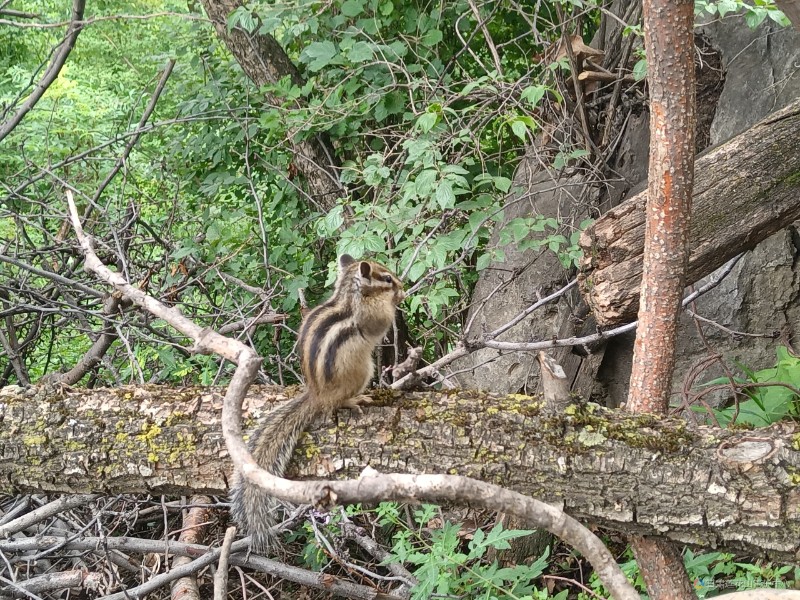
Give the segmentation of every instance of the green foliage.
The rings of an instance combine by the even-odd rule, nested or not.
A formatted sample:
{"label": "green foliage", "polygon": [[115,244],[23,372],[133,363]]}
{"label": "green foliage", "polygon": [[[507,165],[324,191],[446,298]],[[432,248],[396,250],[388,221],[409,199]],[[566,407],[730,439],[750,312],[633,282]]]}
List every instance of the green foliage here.
{"label": "green foliage", "polygon": [[767,17],[782,27],[791,27],[791,22],[778,7],[773,0],[753,0],[752,4],[740,0],[695,0],[695,16],[706,15],[724,17],[728,14],[735,13],[742,13],[745,21],[749,27],[754,28],[761,24]]}
{"label": "green foliage", "polygon": [[[533,533],[525,530],[506,530],[500,523],[487,532],[482,529],[465,529],[464,525],[444,519],[440,506],[426,504],[406,508],[394,502],[383,502],[370,511],[360,505],[348,506],[345,512],[348,520],[368,519],[372,530],[393,540],[392,550],[382,564],[401,563],[419,581],[412,591],[413,600],[443,597],[495,600],[565,600],[569,597],[585,600],[611,597],[596,575],[592,572],[586,584],[592,594],[577,589],[577,596],[570,596],[568,588],[552,596],[540,582],[543,573],[575,570],[574,560],[558,562],[548,551],[531,564],[502,567],[492,558],[494,551],[509,549],[509,541]],[[732,554],[720,552],[695,553],[691,548],[684,548],[683,555],[687,574],[699,598],[711,598],[726,592],[764,587],[779,589],[794,589],[800,578],[800,567],[758,561],[750,563],[739,560]],[[303,561],[310,568],[317,570],[327,568],[331,561],[320,541],[319,534],[337,536],[343,514],[339,513],[326,518],[324,528],[306,527],[287,536],[286,541],[301,544]],[[644,582],[631,550],[626,548],[620,568],[644,600],[648,599]]]}
{"label": "green foliage", "polygon": [[[382,562],[383,566],[398,562],[411,571],[419,584],[412,589],[412,599],[453,596],[489,600],[567,600],[567,590],[553,596],[535,584],[548,565],[549,551],[531,564],[501,568],[496,560],[488,560],[487,555],[490,551],[510,549],[509,541],[533,533],[525,530],[506,530],[499,523],[487,533],[480,529],[466,532],[461,524],[443,521],[440,506],[425,504],[411,508],[412,520],[408,524],[404,519],[406,512],[396,502],[382,502],[374,510],[364,510],[360,505],[348,506],[345,513],[349,521],[368,518],[373,520],[372,526],[383,530],[383,535],[391,536],[394,541],[391,553]],[[286,536],[287,542],[300,544],[303,563],[310,568],[321,571],[331,560],[320,542],[320,535],[339,536],[342,513],[327,517],[323,528],[307,526]]]}
{"label": "green foliage", "polygon": [[[775,367],[754,371],[744,365],[736,363],[744,374],[744,378],[737,378],[732,382],[747,399],[738,401],[738,406],[732,406],[714,411],[715,416],[723,427],[733,423],[763,427],[788,418],[797,419],[800,415],[800,396],[797,392],[800,388],[800,357],[792,356],[786,347],[780,346],[777,350],[777,361]],[[704,384],[706,386],[731,384],[728,378],[721,377]],[[786,384],[790,387],[774,384]]]}
{"label": "green foliage", "polygon": [[[505,219],[503,206],[523,191],[512,189],[513,173],[528,143],[542,132],[543,117],[564,112],[559,81],[569,65],[564,58],[548,64],[546,50],[561,39],[554,6],[543,2],[533,27],[528,15],[512,3],[474,8],[467,0],[428,3],[385,0],[336,0],[323,6],[303,0],[286,3],[254,2],[238,8],[228,17],[228,27],[274,36],[298,69],[298,78],[287,77],[256,89],[205,21],[195,19],[194,8],[176,0],[89,3],[86,26],[60,77],[4,143],[0,176],[9,190],[0,210],[0,242],[16,246],[37,267],[73,272],[68,252],[62,252],[63,184],[72,185],[83,210],[94,202],[94,216],[86,226],[132,281],[143,281],[154,296],[168,298],[200,324],[218,327],[260,314],[265,306],[288,313],[287,329],[297,328],[300,289],[313,306],[329,292],[337,252],[377,258],[396,270],[414,291],[403,308],[413,336],[429,360],[452,347],[459,336],[471,292],[481,272],[513,251],[554,253],[565,268],[573,268],[580,256],[574,224],[543,218]],[[187,356],[174,332],[157,321],[139,329],[134,318],[119,327],[132,338],[115,344],[107,384],[131,380],[169,382],[224,381],[229,367]],[[0,28],[0,104],[11,106],[28,95],[65,28]],[[36,340],[25,360],[34,375],[69,366],[90,344],[101,325],[98,299],[73,311],[90,311],[90,318],[72,318]],[[308,139],[329,140],[343,193],[330,211],[310,198],[297,169],[296,142]],[[97,198],[93,197],[126,148],[168,58],[177,63],[151,118],[118,174]],[[546,155],[554,168],[566,171],[592,166],[586,151],[567,135]],[[292,351],[293,336],[258,330],[247,334],[259,352],[281,366]],[[51,0],[33,0],[25,6],[47,23],[68,19],[68,6]],[[581,10],[585,41],[597,30],[600,12],[593,2],[575,1],[562,6],[561,11]],[[772,5],[758,1],[752,10],[776,18]],[[49,285],[47,278],[30,277],[26,282],[41,292]],[[55,262],[34,251],[41,247],[54,248]],[[644,77],[647,62],[640,56],[634,75]],[[296,378],[290,368],[279,372],[287,384]],[[493,56],[486,35],[503,51]],[[640,35],[640,28],[631,25],[626,33]],[[124,13],[150,18],[115,18]],[[718,15],[730,6],[717,4]]]}
{"label": "green foliage", "polygon": [[647,74],[647,60],[644,58],[640,58],[635,64],[633,70],[633,75],[636,80],[640,81],[646,78]]}
{"label": "green foliage", "polygon": [[[482,70],[491,60],[485,45],[476,40],[467,54],[455,54],[461,42],[453,32],[470,30],[477,25],[466,1],[426,4],[349,0],[335,2],[331,10],[321,14],[313,4],[298,3],[289,14],[285,5],[256,4],[231,14],[228,26],[257,27],[274,35],[305,68],[308,84],[302,89],[291,85],[270,86],[269,91],[283,98],[302,97],[306,104],[301,107],[266,108],[266,113],[280,111],[281,135],[310,136],[321,129],[331,136],[344,156],[341,179],[353,194],[328,214],[311,215],[314,230],[324,239],[336,238],[336,250],[357,256],[370,255],[395,267],[410,284],[424,287],[425,293],[411,298],[408,308],[410,318],[423,330],[460,309],[466,291],[476,280],[476,271],[460,268],[458,264],[485,266],[492,260],[503,260],[502,248],[488,246],[490,233],[529,134],[539,130],[531,111],[551,96],[559,98],[551,80],[539,64],[530,62],[529,54],[510,46],[502,58],[503,75]],[[509,112],[496,111],[493,104],[478,105],[471,99],[486,94],[500,94],[523,73],[533,74]],[[502,6],[489,24],[510,36],[526,35],[527,24],[513,8]],[[374,131],[365,145],[362,140],[363,132]],[[355,217],[345,221],[345,210]],[[542,31],[544,37],[556,32]]]}
{"label": "green foliage", "polygon": [[[533,533],[525,530],[506,530],[499,523],[487,533],[478,528],[467,542],[461,525],[447,522],[423,534],[423,529],[439,515],[440,508],[433,505],[421,505],[412,512],[417,529],[401,527],[395,534],[391,554],[383,563],[400,562],[410,567],[419,584],[412,590],[412,598],[421,600],[436,597],[479,598],[489,600],[542,600],[546,598],[567,599],[566,591],[554,596],[533,584],[548,565],[549,551],[531,564],[500,568],[497,560],[487,561],[486,556],[489,549],[502,550],[510,548],[509,541]],[[401,525],[397,505],[393,503],[382,503],[377,510],[380,525]]]}
{"label": "green foliage", "polygon": [[[736,562],[733,554],[717,552],[695,554],[689,547],[683,550],[684,565],[698,599],[710,598],[735,591],[745,591],[757,588],[794,589],[800,577],[800,567],[757,562],[753,563]],[[631,550],[627,549],[625,555],[631,559],[620,565],[622,570],[640,593],[643,600],[650,598],[645,592],[645,586],[635,560],[633,560]],[[609,598],[608,593],[593,573],[589,581],[589,588],[597,595],[603,598]],[[595,597],[584,593],[579,593],[578,600],[589,600]]]}
{"label": "green foliage", "polygon": [[734,591],[745,591],[758,588],[793,589],[800,573],[800,568],[787,565],[776,566],[771,563],[743,563],[734,561],[734,555],[720,552],[714,552],[695,555],[688,547],[684,552],[684,561],[689,577],[698,598],[709,598]]}
{"label": "green foliage", "polygon": [[[633,557],[632,551],[629,546],[624,553],[625,562],[619,564],[620,568],[628,580],[640,594],[643,600],[648,598],[644,581],[639,571],[638,565]],[[593,600],[598,596],[602,598],[611,598],[610,594],[605,588],[595,573],[591,573],[587,586],[593,593],[593,595],[581,591],[577,596],[578,600]]]}

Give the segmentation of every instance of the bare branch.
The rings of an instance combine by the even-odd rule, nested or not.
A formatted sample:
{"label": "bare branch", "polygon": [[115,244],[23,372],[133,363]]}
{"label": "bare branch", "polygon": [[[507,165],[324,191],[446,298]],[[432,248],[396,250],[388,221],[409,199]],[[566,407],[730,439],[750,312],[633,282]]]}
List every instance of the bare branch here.
{"label": "bare branch", "polygon": [[222,409],[222,426],[225,442],[235,467],[245,478],[281,500],[297,503],[328,504],[335,503],[378,502],[387,500],[418,501],[450,501],[466,503],[492,510],[501,510],[537,527],[546,529],[580,551],[592,565],[600,579],[618,600],[636,600],[638,596],[608,550],[594,534],[557,508],[515,492],[470,478],[452,475],[370,475],[357,480],[329,482],[325,481],[295,482],[272,475],[257,464],[244,443],[241,428],[241,411],[244,395],[258,372],[261,360],[252,350],[243,344],[197,326],[177,311],[166,306],[127,283],[121,275],[112,272],[100,262],[82,228],[71,192],[66,192],[72,224],[86,257],[86,268],[113,285],[135,303],[168,322],[179,331],[192,338],[198,351],[214,351],[238,365],[227,389]]}
{"label": "bare branch", "polygon": [[62,42],[59,50],[53,58],[45,73],[36,86],[33,92],[12,117],[0,126],[0,142],[4,139],[19,123],[41,98],[49,87],[56,79],[74,46],[82,27],[79,23],[83,17],[85,6],[85,0],[73,0],[72,14],[69,29],[65,38]]}
{"label": "bare branch", "polygon": [[96,298],[104,298],[105,294],[81,283],[52,272],[40,269],[12,257],[0,254],[0,262],[5,262],[44,278],[46,278],[70,287],[82,292],[87,295]]}
{"label": "bare branch", "polygon": [[84,505],[98,497],[97,495],[66,495],[3,525],[0,525],[0,539],[7,538],[39,522],[66,510],[76,507]]}
{"label": "bare branch", "polygon": [[[113,343],[118,337],[113,321],[105,320],[102,332],[90,348],[70,370],[62,374],[45,375],[42,380],[55,384],[74,385],[87,373],[97,366]],[[102,314],[106,316],[112,316],[120,310],[123,302],[117,297],[113,295],[107,297],[104,303]]]}
{"label": "bare branch", "polygon": [[[401,378],[390,385],[394,389],[405,389],[420,379],[437,376],[439,370],[481,348],[487,347],[507,351],[541,351],[559,347],[580,346],[589,346],[636,329],[638,321],[593,334],[588,336],[564,338],[535,342],[507,342],[495,341],[493,338],[505,331],[538,308],[550,301],[559,297],[575,284],[571,281],[567,286],[538,301],[523,311],[508,323],[478,339],[459,342],[453,350],[433,363]],[[743,255],[738,255],[727,262],[716,276],[712,277],[705,285],[691,293],[683,300],[682,306],[687,306],[696,299],[717,286],[732,270]]]}
{"label": "bare branch", "polygon": [[214,600],[225,600],[228,596],[228,567],[231,551],[231,546],[236,533],[236,526],[230,526],[226,531],[221,549],[217,570],[214,577]]}
{"label": "bare branch", "polygon": [[87,216],[91,211],[92,207],[99,199],[105,189],[124,165],[133,148],[138,141],[145,125],[155,108],[159,98],[174,67],[175,63],[175,59],[170,59],[165,67],[160,79],[139,121],[134,134],[126,144],[124,149],[114,166],[100,185],[94,195],[87,209]]}

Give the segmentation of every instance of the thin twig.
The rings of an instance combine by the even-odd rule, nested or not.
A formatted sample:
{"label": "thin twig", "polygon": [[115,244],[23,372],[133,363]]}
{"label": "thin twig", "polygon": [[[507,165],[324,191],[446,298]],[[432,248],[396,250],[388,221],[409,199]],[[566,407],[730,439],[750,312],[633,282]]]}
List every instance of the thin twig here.
{"label": "thin twig", "polygon": [[119,171],[126,163],[128,157],[140,138],[141,132],[154,110],[168,79],[171,74],[175,64],[175,59],[170,59],[165,67],[160,79],[141,117],[135,130],[136,132],[126,144],[122,153],[118,158],[114,166],[98,187],[87,208],[84,219],[87,219],[103,192]]}
{"label": "thin twig", "polygon": [[220,552],[218,567],[214,577],[214,600],[226,600],[228,593],[228,566],[231,550],[231,546],[236,533],[236,527],[232,526],[227,528],[226,532]]}
{"label": "thin twig", "polygon": [[9,135],[24,117],[38,102],[50,86],[56,79],[72,50],[83,25],[79,24],[82,19],[85,7],[85,0],[73,0],[72,13],[68,32],[42,78],[38,82],[33,91],[15,114],[0,126],[0,142]]}

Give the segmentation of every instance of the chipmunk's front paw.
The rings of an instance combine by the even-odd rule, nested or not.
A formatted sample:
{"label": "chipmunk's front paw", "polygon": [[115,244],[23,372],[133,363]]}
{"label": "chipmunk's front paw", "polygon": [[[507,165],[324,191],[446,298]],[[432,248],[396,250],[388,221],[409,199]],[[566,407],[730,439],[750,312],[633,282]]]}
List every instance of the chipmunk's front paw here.
{"label": "chipmunk's front paw", "polygon": [[356,410],[359,414],[363,414],[362,405],[368,405],[374,403],[371,397],[363,394],[351,398],[345,401],[342,406],[345,408]]}

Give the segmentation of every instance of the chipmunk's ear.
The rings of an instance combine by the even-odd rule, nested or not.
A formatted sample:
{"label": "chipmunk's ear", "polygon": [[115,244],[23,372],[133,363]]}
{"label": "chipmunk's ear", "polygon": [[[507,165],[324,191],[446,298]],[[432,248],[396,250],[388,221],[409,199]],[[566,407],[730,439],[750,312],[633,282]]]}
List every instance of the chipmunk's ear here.
{"label": "chipmunk's ear", "polygon": [[372,268],[369,262],[363,261],[359,264],[359,268],[361,275],[364,279],[369,279],[371,274]]}
{"label": "chipmunk's ear", "polygon": [[345,269],[351,265],[356,261],[353,257],[348,254],[342,254],[339,258],[339,269]]}

